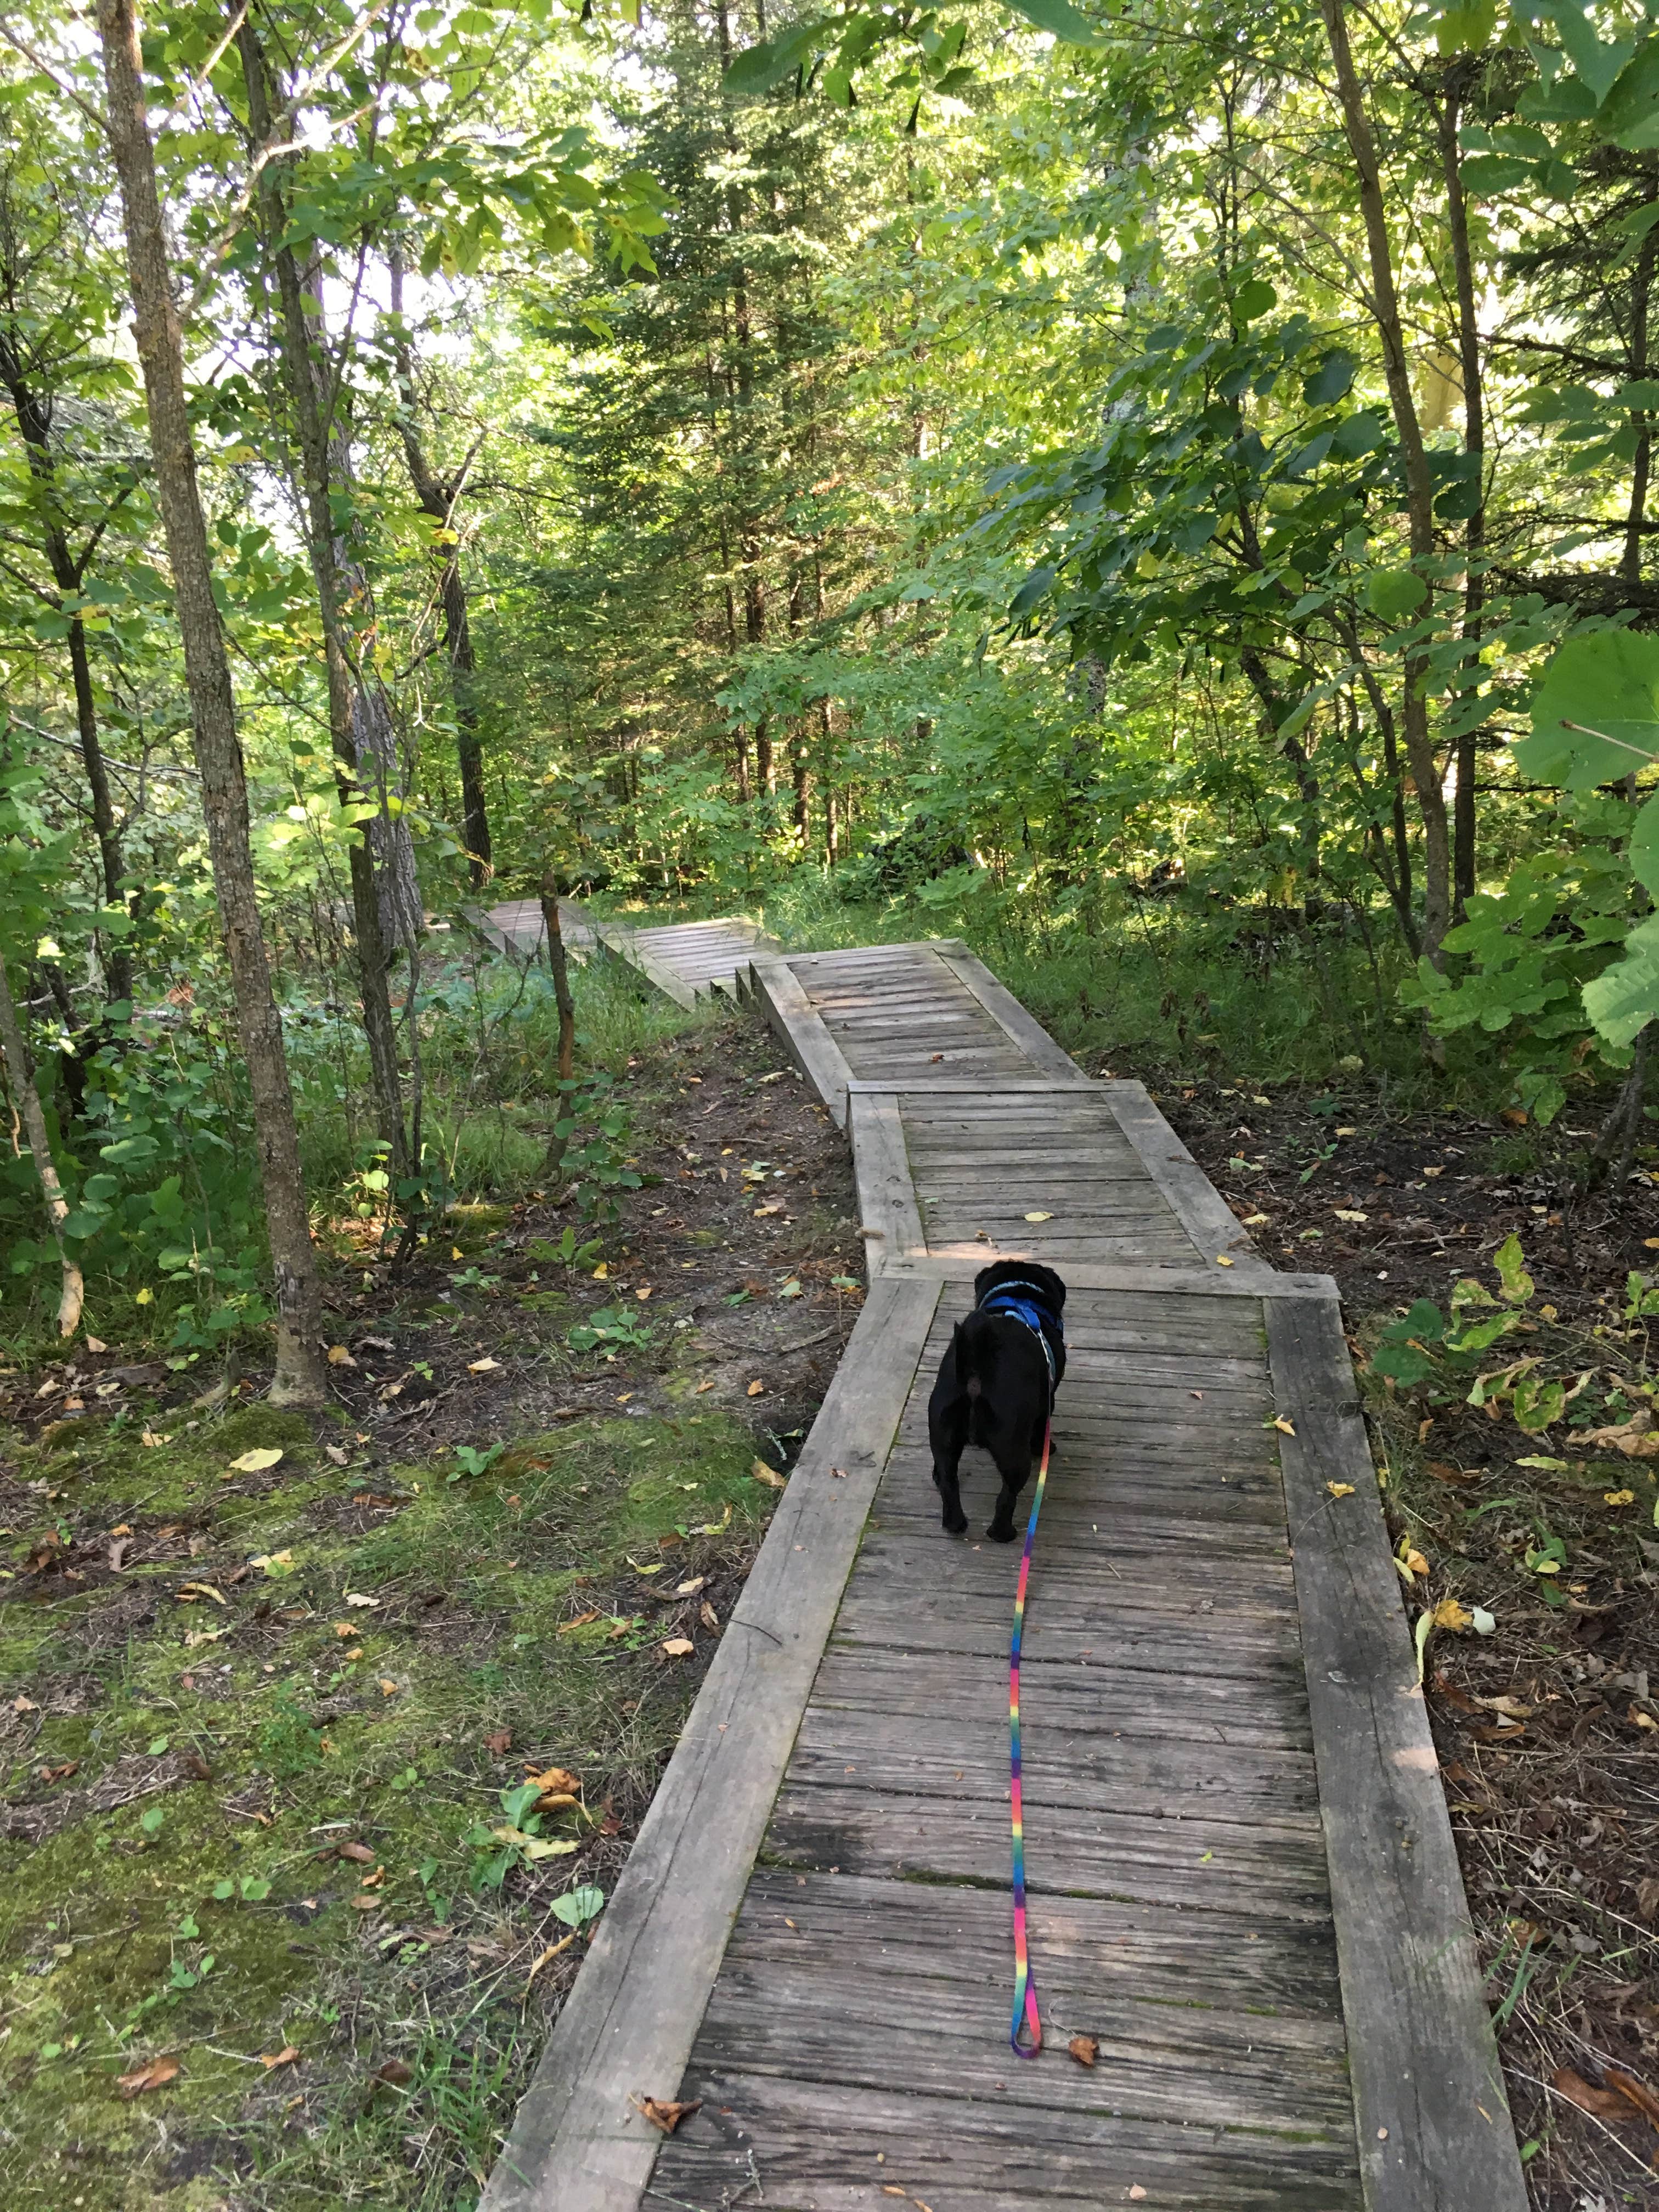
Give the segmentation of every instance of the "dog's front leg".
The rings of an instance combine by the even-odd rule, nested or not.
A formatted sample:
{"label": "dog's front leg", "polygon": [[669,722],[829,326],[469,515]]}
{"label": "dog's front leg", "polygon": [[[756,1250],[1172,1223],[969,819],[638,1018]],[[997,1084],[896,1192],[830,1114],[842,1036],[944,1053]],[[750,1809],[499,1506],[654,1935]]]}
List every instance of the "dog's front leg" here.
{"label": "dog's front leg", "polygon": [[936,1394],[929,1407],[929,1428],[933,1457],[933,1480],[942,1498],[942,1528],[957,1535],[966,1531],[967,1521],[961,1502],[958,1474],[960,1457],[967,1441],[970,1411],[965,1397],[939,1403]]}

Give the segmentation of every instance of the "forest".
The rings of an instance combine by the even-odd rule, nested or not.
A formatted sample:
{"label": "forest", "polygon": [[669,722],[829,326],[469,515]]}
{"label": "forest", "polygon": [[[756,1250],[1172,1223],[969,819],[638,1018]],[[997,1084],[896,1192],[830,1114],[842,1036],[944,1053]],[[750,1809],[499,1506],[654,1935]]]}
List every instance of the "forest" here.
{"label": "forest", "polygon": [[[1334,1268],[1399,1480],[1400,1577],[1432,1605],[1514,1583],[1513,1663],[1606,1700],[1539,1772],[1468,1781],[1459,1834],[1540,2208],[1652,2201],[1652,2116],[1585,2075],[1592,2046],[1655,2078],[1659,1886],[1651,1879],[1655,1503],[1646,1318],[1659,1312],[1659,17],[1632,0],[1273,0],[1258,14],[1197,0],[20,0],[0,16],[0,1495],[6,1516],[7,2029],[15,2205],[469,2205],[653,1784],[834,1358],[789,1350],[803,1319],[845,1334],[863,1267],[846,1164],[753,1024],[712,1005],[684,1017],[577,946],[503,951],[488,910],[526,899],[638,923],[740,914],[794,948],[962,937],[1092,1073],[1142,1077],[1275,1263]],[[283,1948],[270,1932],[303,1829],[370,1820],[362,1926]],[[801,1176],[817,1210],[764,1266],[733,1260],[726,1199],[728,1169],[696,1152],[701,1114],[730,1110],[741,1177]],[[672,1688],[635,1551],[665,1529],[705,1560]],[[693,1395],[658,1276],[757,1334]],[[578,1858],[515,1769],[514,1733],[596,1812]],[[1595,1809],[1576,1863],[1583,1944],[1525,1881]],[[1456,1422],[1498,1450],[1508,1519],[1458,1485]],[[195,1565],[179,1621],[135,1610],[139,1559]],[[106,1990],[88,1942],[139,1892],[144,1922]],[[188,1787],[223,1769],[249,1826],[232,1854]],[[1516,1233],[1499,1303],[1464,1273]],[[285,1613],[349,1560],[359,1594]],[[1601,1421],[1595,1480],[1559,1454]],[[1476,1376],[1512,1324],[1529,1357]]]}

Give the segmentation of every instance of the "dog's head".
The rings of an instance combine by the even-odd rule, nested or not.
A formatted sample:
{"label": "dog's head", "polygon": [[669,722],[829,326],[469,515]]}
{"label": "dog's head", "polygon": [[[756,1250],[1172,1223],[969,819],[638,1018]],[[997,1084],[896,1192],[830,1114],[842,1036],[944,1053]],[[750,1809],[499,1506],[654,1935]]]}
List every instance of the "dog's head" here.
{"label": "dog's head", "polygon": [[1062,1279],[1053,1269],[1034,1261],[1000,1260],[979,1272],[974,1285],[975,1304],[982,1304],[987,1296],[1004,1284],[1018,1281],[1031,1285],[1057,1318],[1062,1314],[1067,1292]]}

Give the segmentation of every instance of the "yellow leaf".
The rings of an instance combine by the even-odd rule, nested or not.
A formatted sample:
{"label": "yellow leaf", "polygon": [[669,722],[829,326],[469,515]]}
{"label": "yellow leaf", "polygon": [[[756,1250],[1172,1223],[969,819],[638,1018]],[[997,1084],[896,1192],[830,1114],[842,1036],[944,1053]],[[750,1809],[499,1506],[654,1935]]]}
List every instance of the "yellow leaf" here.
{"label": "yellow leaf", "polygon": [[138,1290],[135,1297],[135,1304],[138,1305],[146,1305],[153,1302],[153,1293],[148,1287]]}
{"label": "yellow leaf", "polygon": [[608,1279],[608,1265],[602,1261],[592,1269],[592,1279],[602,1281]]}
{"label": "yellow leaf", "polygon": [[460,1248],[452,1246],[452,1260],[460,1261],[464,1256]]}
{"label": "yellow leaf", "polygon": [[340,1366],[355,1367],[357,1364],[346,1346],[343,1345],[337,1345],[329,1347],[327,1357],[329,1364]]}
{"label": "yellow leaf", "polygon": [[757,1458],[752,1462],[750,1472],[752,1478],[774,1490],[781,1491],[787,1487],[787,1478]]}
{"label": "yellow leaf", "polygon": [[1419,1550],[1412,1549],[1406,1553],[1405,1565],[1414,1576],[1425,1577],[1430,1573],[1430,1564],[1425,1555]]}
{"label": "yellow leaf", "polygon": [[690,1656],[695,1648],[691,1640],[682,1637],[665,1640],[660,1647],[666,1656],[673,1657]]}
{"label": "yellow leaf", "polygon": [[1216,1258],[1216,1264],[1220,1267],[1232,1267],[1235,1263],[1232,1258],[1226,1255],[1218,1255]]}
{"label": "yellow leaf", "polygon": [[249,1564],[263,1570],[269,1577],[281,1578],[295,1571],[295,1560],[291,1550],[284,1550],[275,1553],[254,1557]]}
{"label": "yellow leaf", "polygon": [[1610,1507],[1624,1507],[1635,1502],[1635,1492],[1627,1487],[1619,1490],[1604,1493],[1604,1503]]}
{"label": "yellow leaf", "polygon": [[1054,1218],[1052,1212],[1042,1211],[1034,1211],[1024,1213],[1024,1218],[1029,1223],[1040,1223]]}
{"label": "yellow leaf", "polygon": [[1435,1607],[1432,1618],[1437,1627],[1459,1632],[1465,1631],[1472,1625],[1472,1615],[1456,1599],[1449,1597],[1443,1600]]}
{"label": "yellow leaf", "polygon": [[1292,1423],[1287,1418],[1281,1416],[1275,1416],[1273,1425],[1277,1431],[1292,1437],[1297,1434]]}
{"label": "yellow leaf", "polygon": [[475,1374],[492,1371],[501,1364],[492,1357],[487,1356],[468,1364],[468,1371]]}
{"label": "yellow leaf", "polygon": [[573,1854],[578,1847],[574,1840],[549,1839],[532,1836],[520,1830],[504,1826],[491,1832],[496,1839],[514,1846],[526,1857],[533,1861],[550,1856]]}
{"label": "yellow leaf", "polygon": [[750,1382],[747,1388],[746,1395],[753,1397],[763,1394],[764,1388],[763,1382],[757,1378]]}
{"label": "yellow leaf", "polygon": [[276,1465],[285,1455],[281,1448],[266,1448],[249,1450],[230,1462],[231,1468],[238,1472],[254,1473],[264,1471]]}
{"label": "yellow leaf", "polygon": [[207,1596],[223,1607],[228,1602],[221,1592],[212,1585],[204,1583],[192,1582],[181,1586],[177,1595],[181,1601],[194,1595]]}
{"label": "yellow leaf", "polygon": [[637,1300],[642,1302],[649,1299],[653,1293],[651,1286],[646,1285],[635,1289],[635,1295]]}
{"label": "yellow leaf", "polygon": [[1368,1218],[1368,1215],[1364,1212],[1334,1207],[1333,1212],[1335,1218],[1347,1223],[1364,1223]]}
{"label": "yellow leaf", "polygon": [[1328,1481],[1325,1486],[1328,1493],[1334,1498],[1340,1498],[1355,1494],[1355,1487],[1352,1484],[1334,1481]]}
{"label": "yellow leaf", "polygon": [[296,2045],[288,2045],[274,2054],[260,2053],[259,2063],[269,2071],[296,2063],[301,2055]]}

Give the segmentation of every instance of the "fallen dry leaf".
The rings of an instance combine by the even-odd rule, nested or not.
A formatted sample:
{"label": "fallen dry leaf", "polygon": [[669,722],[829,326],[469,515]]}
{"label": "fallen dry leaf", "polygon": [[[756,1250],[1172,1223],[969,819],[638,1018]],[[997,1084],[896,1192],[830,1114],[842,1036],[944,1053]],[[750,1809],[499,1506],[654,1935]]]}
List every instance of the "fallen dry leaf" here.
{"label": "fallen dry leaf", "polygon": [[198,1582],[192,1582],[180,1586],[176,1596],[180,1602],[192,1601],[196,1596],[207,1596],[222,1607],[228,1606],[228,1601],[222,1593],[211,1584]]}
{"label": "fallen dry leaf", "polygon": [[591,1623],[600,1617],[598,1609],[591,1609],[560,1625],[555,1632],[559,1635],[566,1634]]}
{"label": "fallen dry leaf", "polygon": [[1340,1498],[1355,1494],[1355,1486],[1352,1484],[1332,1480],[1326,1483],[1325,1487],[1332,1498]]}
{"label": "fallen dry leaf", "polygon": [[1027,1222],[1040,1223],[1054,1218],[1052,1212],[1040,1211],[1034,1211],[1024,1213],[1024,1218]]}
{"label": "fallen dry leaf", "polygon": [[392,2059],[384,2063],[371,2077],[371,2081],[397,2087],[405,2086],[414,2079],[414,2069],[407,2063],[398,2059]]}
{"label": "fallen dry leaf", "polygon": [[328,1363],[333,1365],[356,1368],[357,1363],[347,1347],[343,1345],[337,1345],[328,1348],[327,1356]]}
{"label": "fallen dry leaf", "polygon": [[781,1491],[787,1487],[787,1478],[757,1458],[752,1462],[750,1474],[754,1480],[774,1490]]}
{"label": "fallen dry leaf", "polygon": [[1626,1423],[1574,1432],[1565,1440],[1575,1449],[1593,1445],[1609,1447],[1626,1456],[1646,1459],[1659,1456],[1659,1428],[1656,1428],[1653,1410],[1644,1407],[1635,1413]]}
{"label": "fallen dry leaf", "polygon": [[1231,1256],[1224,1255],[1218,1255],[1216,1258],[1216,1264],[1220,1267],[1231,1268],[1235,1263]]}
{"label": "fallen dry leaf", "polygon": [[542,1771],[527,1771],[525,1778],[526,1783],[532,1783],[544,1794],[572,1795],[580,1790],[580,1778],[574,1773],[557,1766],[552,1766]]}
{"label": "fallen dry leaf", "polygon": [[682,1636],[665,1640],[661,1647],[664,1653],[672,1657],[678,1657],[690,1655],[694,1651],[695,1646],[691,1640]]}
{"label": "fallen dry leaf", "polygon": [[704,1601],[700,1607],[699,1617],[703,1625],[712,1632],[717,1632],[720,1625],[718,1616],[710,1602]]}
{"label": "fallen dry leaf", "polygon": [[1627,2100],[1615,2090],[1597,2088],[1571,2069],[1565,2066],[1557,2069],[1552,2077],[1553,2086],[1569,2102],[1593,2117],[1602,2119],[1623,2119],[1628,2116]]}
{"label": "fallen dry leaf", "polygon": [[512,1745],[512,1733],[510,1729],[503,1729],[488,1733],[483,1740],[485,1750],[493,1757],[499,1757],[510,1751]]}
{"label": "fallen dry leaf", "polygon": [[335,1444],[326,1444],[325,1448],[325,1455],[335,1466],[343,1467],[349,1463],[349,1451],[343,1447]]}
{"label": "fallen dry leaf", "polygon": [[108,1350],[107,1344],[88,1334],[85,1340],[85,1347],[89,1352],[100,1353]]}
{"label": "fallen dry leaf", "polygon": [[1069,2055],[1084,2068],[1091,2069],[1096,2065],[1099,2045],[1096,2039],[1085,2035],[1072,2037],[1067,2046]]}
{"label": "fallen dry leaf", "polygon": [[699,1576],[686,1579],[675,1588],[674,1595],[682,1598],[695,1595],[705,1587],[707,1577]]}
{"label": "fallen dry leaf", "polygon": [[747,1387],[746,1395],[753,1397],[763,1394],[764,1388],[763,1382],[757,1378],[750,1382]]}
{"label": "fallen dry leaf", "polygon": [[281,1448],[263,1448],[245,1452],[228,1464],[236,1472],[253,1473],[263,1472],[276,1465],[284,1456]]}
{"label": "fallen dry leaf", "polygon": [[1367,1221],[1369,1217],[1365,1212],[1349,1209],[1333,1208],[1334,1218],[1344,1222],[1354,1224],[1362,1224]]}
{"label": "fallen dry leaf", "polygon": [[1617,1508],[1626,1506],[1635,1502],[1635,1492],[1627,1487],[1603,1493],[1603,1503],[1608,1506]]}
{"label": "fallen dry leaf", "polygon": [[492,1357],[487,1356],[468,1364],[468,1372],[475,1374],[483,1373],[495,1370],[501,1364]]}
{"label": "fallen dry leaf", "polygon": [[1467,1609],[1455,1598],[1448,1597],[1437,1602],[1433,1613],[1434,1626],[1459,1633],[1470,1626],[1472,1617]]}
{"label": "fallen dry leaf", "polygon": [[1127,2193],[1130,2201],[1143,2201],[1146,2198],[1147,2191],[1144,2187],[1137,2184],[1131,2186]]}
{"label": "fallen dry leaf", "polygon": [[259,2054],[259,2063],[269,2071],[298,2062],[301,2055],[298,2048],[289,2044],[275,2054]]}
{"label": "fallen dry leaf", "polygon": [[1616,2066],[1605,2064],[1603,2069],[1607,2082],[1639,2110],[1656,2127],[1659,2127],[1659,2094],[1638,2079]]}
{"label": "fallen dry leaf", "polygon": [[381,1601],[374,1597],[357,1593],[348,1592],[344,1595],[343,1602],[349,1606],[362,1608],[378,1609]]}
{"label": "fallen dry leaf", "polygon": [[360,1892],[347,1901],[353,1908],[362,1911],[374,1911],[380,1909],[381,1903],[380,1898],[373,1894],[367,1894]]}
{"label": "fallen dry leaf", "polygon": [[1281,1433],[1293,1437],[1297,1434],[1294,1426],[1287,1418],[1281,1416],[1275,1416],[1273,1424],[1274,1430]]}
{"label": "fallen dry leaf", "polygon": [[684,2118],[701,2109],[701,2100],[690,2102],[678,2102],[646,2096],[634,2095],[629,2100],[645,2118],[665,2135],[672,2135]]}
{"label": "fallen dry leaf", "polygon": [[181,2069],[178,2059],[170,2056],[158,2056],[132,2073],[118,2077],[117,2086],[124,2098],[130,2099],[170,2082],[179,2075]]}
{"label": "fallen dry leaf", "polygon": [[339,1856],[357,1863],[367,1865],[374,1865],[377,1854],[369,1847],[359,1841],[353,1840],[340,1844],[337,1848]]}
{"label": "fallen dry leaf", "polygon": [[572,1929],[568,1934],[544,1950],[532,1964],[526,1977],[525,1989],[526,1994],[536,1978],[544,1966],[559,1955],[576,1940],[578,1930]]}

